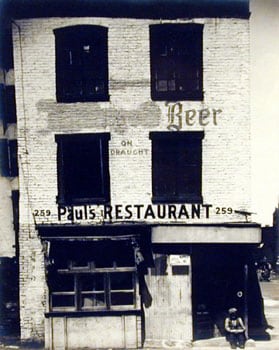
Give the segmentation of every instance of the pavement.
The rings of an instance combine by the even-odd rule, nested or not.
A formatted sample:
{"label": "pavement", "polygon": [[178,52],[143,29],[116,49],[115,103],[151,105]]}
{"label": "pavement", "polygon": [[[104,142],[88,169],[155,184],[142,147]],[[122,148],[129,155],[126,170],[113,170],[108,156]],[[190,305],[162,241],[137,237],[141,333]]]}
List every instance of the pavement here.
{"label": "pavement", "polygon": [[[245,349],[266,350],[279,350],[279,276],[274,276],[270,282],[260,282],[265,308],[265,314],[269,327],[267,330],[270,336],[270,340],[256,340],[249,339],[246,343]],[[5,338],[0,338],[0,350],[43,350],[42,344],[21,343],[18,338],[9,337]],[[224,337],[195,341],[192,348],[194,350],[227,350],[231,348]],[[112,350],[111,348],[106,350]]]}
{"label": "pavement", "polygon": [[271,282],[261,282],[261,288],[264,300],[265,312],[266,317],[268,322],[268,325],[271,326],[267,331],[270,335],[270,341],[260,341],[256,342],[256,349],[268,350],[270,349],[279,350],[279,276],[273,276]]}

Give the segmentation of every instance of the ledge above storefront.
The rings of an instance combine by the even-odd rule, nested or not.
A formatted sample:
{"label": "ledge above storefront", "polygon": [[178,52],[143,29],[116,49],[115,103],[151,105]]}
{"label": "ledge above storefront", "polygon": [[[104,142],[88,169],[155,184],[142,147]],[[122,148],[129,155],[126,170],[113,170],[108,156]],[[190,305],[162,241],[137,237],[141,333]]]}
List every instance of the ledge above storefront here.
{"label": "ledge above storefront", "polygon": [[174,225],[154,226],[152,229],[152,243],[175,243],[190,244],[213,243],[227,244],[238,243],[257,244],[261,242],[261,225],[254,223],[225,223],[223,224],[191,225]]}

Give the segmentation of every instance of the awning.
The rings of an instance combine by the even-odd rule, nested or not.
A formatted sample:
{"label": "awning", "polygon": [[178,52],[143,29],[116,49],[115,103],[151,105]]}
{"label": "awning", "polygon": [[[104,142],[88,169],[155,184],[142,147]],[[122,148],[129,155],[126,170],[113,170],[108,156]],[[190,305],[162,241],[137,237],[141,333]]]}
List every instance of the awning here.
{"label": "awning", "polygon": [[142,225],[101,226],[77,225],[42,225],[37,226],[39,236],[44,244],[46,257],[49,259],[59,256],[61,260],[79,260],[92,261],[94,257],[102,256],[102,259],[112,260],[114,256],[119,260],[119,256],[135,255],[135,260],[139,251],[143,256],[143,266],[153,266],[153,258],[151,248],[151,227]]}

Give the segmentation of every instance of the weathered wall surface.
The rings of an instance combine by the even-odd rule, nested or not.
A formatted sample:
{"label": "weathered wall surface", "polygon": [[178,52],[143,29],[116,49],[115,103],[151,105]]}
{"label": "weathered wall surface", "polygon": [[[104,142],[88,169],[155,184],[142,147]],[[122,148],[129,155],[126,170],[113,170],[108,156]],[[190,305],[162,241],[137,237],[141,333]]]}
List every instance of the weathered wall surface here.
{"label": "weathered wall surface", "polygon": [[15,256],[15,234],[13,224],[13,213],[11,195],[12,187],[10,181],[6,178],[0,177],[0,220],[1,224],[0,231],[0,257],[11,257]]}
{"label": "weathered wall surface", "polygon": [[[140,204],[151,203],[151,142],[149,138],[149,131],[167,131],[174,125],[184,131],[205,130],[203,145],[202,190],[204,203],[211,204],[215,207],[231,207],[235,209],[249,209],[250,191],[250,159],[249,144],[250,134],[248,65],[249,61],[247,21],[231,19],[211,19],[198,21],[204,23],[204,101],[183,101],[181,106],[163,102],[153,102],[150,98],[149,33],[148,25],[157,21],[109,19],[50,19],[22,21],[14,29],[17,96],[19,157],[22,167],[21,183],[29,192],[28,204],[22,212],[21,221],[28,217],[26,211],[31,209],[32,214],[36,210],[49,209],[51,213],[50,217],[36,216],[36,222],[46,221],[58,222],[56,199],[57,192],[56,145],[54,135],[59,133],[110,132],[112,137],[109,143],[110,152],[111,204]],[[57,104],[55,94],[55,57],[53,29],[69,25],[84,23],[108,26],[109,66],[109,84],[110,102]],[[215,214],[215,209],[210,213],[212,221],[227,221],[236,219],[233,215],[225,217]],[[188,126],[186,119],[186,112],[194,109],[196,116]],[[201,121],[207,125],[199,125],[199,111],[205,109],[209,116]],[[173,122],[169,121],[169,109],[173,111]],[[23,196],[23,202],[28,200]]]}
{"label": "weathered wall surface", "polygon": [[101,348],[128,348],[132,349],[141,347],[141,331],[140,326],[141,324],[139,316],[123,316],[121,317],[87,317],[77,318],[65,317],[49,319],[46,320],[46,333],[50,337],[46,339],[45,348],[50,350],[57,349],[70,349],[74,350],[80,348],[88,349]]}
{"label": "weathered wall surface", "polygon": [[[151,101],[150,91],[149,24],[159,23],[154,20],[91,18],[52,18],[17,21],[13,28],[18,134],[20,183],[21,189],[20,208],[21,284],[21,317],[23,338],[43,337],[44,287],[44,272],[41,246],[35,230],[35,223],[68,223],[66,214],[59,221],[56,201],[57,189],[56,134],[110,132],[109,155],[111,190],[111,204],[151,204],[152,191],[151,184],[151,143],[148,132],[176,130],[189,131],[204,130],[202,177],[202,193],[204,203],[211,205],[209,218],[204,214],[198,219],[181,220],[181,222],[214,222],[243,221],[244,217],[233,214],[218,214],[217,207],[249,210],[250,196],[250,127],[249,104],[249,29],[247,20],[231,19],[203,19],[194,21],[204,24],[203,47],[204,101],[184,101],[179,104]],[[92,24],[108,26],[109,70],[109,102],[74,103],[68,104],[56,103],[55,88],[55,46],[54,29],[76,24]],[[99,223],[103,222],[101,206],[95,208],[98,215],[94,222]],[[147,222],[176,222],[175,218],[158,221],[148,218]],[[187,121],[187,113],[196,113],[192,122]],[[202,109],[207,118],[198,119]],[[50,215],[45,215],[46,210],[50,210]]]}

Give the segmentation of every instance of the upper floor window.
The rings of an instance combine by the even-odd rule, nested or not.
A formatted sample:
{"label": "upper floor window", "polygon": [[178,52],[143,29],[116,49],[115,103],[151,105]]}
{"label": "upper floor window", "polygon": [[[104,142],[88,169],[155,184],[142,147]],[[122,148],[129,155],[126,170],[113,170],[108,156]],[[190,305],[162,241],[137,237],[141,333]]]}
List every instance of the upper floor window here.
{"label": "upper floor window", "polygon": [[18,172],[17,151],[17,140],[0,139],[0,175],[4,176],[5,177],[16,177],[18,176]]}
{"label": "upper floor window", "polygon": [[81,204],[98,204],[108,202],[110,198],[109,164],[108,153],[108,141],[111,136],[107,133],[83,134],[61,135],[56,135],[56,141],[58,144],[57,163],[58,171],[58,203],[66,205]]}
{"label": "upper floor window", "polygon": [[194,132],[153,132],[149,134],[152,141],[152,176],[153,202],[184,203],[202,203],[202,138],[205,136],[203,132],[196,131]]}
{"label": "upper floor window", "polygon": [[6,85],[0,84],[0,119],[2,119],[4,128],[6,130],[8,124],[15,123],[16,123],[16,112],[15,93],[15,89],[14,85]]}
{"label": "upper floor window", "polygon": [[197,24],[164,24],[162,25],[150,25],[150,43],[151,65],[151,96],[153,100],[166,100],[170,101],[185,100],[203,100],[203,79],[202,56],[202,37],[203,25]]}
{"label": "upper floor window", "polygon": [[71,102],[94,101],[109,101],[108,88],[108,60],[107,37],[107,28],[101,26],[89,25],[78,25],[69,27],[61,28],[54,30],[56,50],[56,93],[58,102]]}

